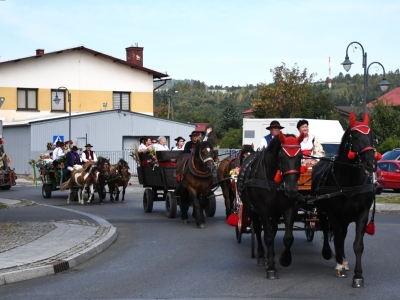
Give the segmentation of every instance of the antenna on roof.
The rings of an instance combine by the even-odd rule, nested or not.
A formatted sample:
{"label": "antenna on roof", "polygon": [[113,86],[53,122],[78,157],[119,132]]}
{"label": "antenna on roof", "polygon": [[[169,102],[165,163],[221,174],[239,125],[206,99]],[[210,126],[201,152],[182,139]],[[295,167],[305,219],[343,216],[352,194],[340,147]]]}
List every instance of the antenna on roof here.
{"label": "antenna on roof", "polygon": [[138,43],[136,41],[135,46],[136,47],[138,47]]}

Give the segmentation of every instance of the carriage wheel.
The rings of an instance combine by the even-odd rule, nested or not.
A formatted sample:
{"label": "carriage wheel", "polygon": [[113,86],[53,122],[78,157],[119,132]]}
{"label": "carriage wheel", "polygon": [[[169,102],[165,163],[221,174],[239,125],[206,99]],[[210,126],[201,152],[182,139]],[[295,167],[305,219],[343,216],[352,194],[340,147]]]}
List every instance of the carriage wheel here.
{"label": "carriage wheel", "polygon": [[208,204],[204,210],[207,217],[213,217],[215,215],[216,209],[216,198],[213,192],[208,198]]}
{"label": "carriage wheel", "polygon": [[306,224],[305,222],[304,228],[305,226],[305,230],[306,238],[308,242],[312,242],[314,237],[314,232],[315,231],[311,230],[311,226],[309,222],[307,222]]}
{"label": "carriage wheel", "polygon": [[143,197],[143,203],[144,211],[148,213],[152,212],[153,206],[153,193],[151,189],[145,189]]}
{"label": "carriage wheel", "polygon": [[249,225],[251,226],[251,258],[255,258],[255,234],[253,224]]}
{"label": "carriage wheel", "polygon": [[51,197],[52,187],[49,185],[42,185],[42,194],[44,198],[49,198]]}
{"label": "carriage wheel", "polygon": [[235,226],[235,230],[237,243],[241,243],[241,240],[242,232],[240,231],[238,226]]}
{"label": "carriage wheel", "polygon": [[177,210],[177,198],[173,197],[173,196],[172,192],[167,192],[165,198],[166,214],[168,218],[175,218]]}

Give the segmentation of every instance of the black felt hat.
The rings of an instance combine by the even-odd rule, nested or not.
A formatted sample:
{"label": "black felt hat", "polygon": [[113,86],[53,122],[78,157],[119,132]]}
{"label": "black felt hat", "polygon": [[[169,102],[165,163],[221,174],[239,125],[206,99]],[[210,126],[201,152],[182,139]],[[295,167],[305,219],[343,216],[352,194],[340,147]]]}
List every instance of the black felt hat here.
{"label": "black felt hat", "polygon": [[268,127],[265,128],[268,130],[270,130],[272,128],[277,128],[282,129],[285,127],[282,127],[278,121],[274,120],[273,120]]}
{"label": "black felt hat", "polygon": [[183,140],[185,143],[185,139],[182,137],[180,136],[175,139],[174,140],[178,142],[180,141],[178,140]]}
{"label": "black felt hat", "polygon": [[84,146],[86,147],[94,147],[89,143]]}

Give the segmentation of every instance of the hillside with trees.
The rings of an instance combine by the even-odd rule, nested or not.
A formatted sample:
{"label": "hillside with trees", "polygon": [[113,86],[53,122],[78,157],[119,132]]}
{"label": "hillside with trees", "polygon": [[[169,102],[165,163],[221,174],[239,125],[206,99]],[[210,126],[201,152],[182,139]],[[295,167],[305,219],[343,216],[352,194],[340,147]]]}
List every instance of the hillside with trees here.
{"label": "hillside with trees", "polygon": [[[334,108],[338,106],[352,106],[362,112],[362,104],[364,83],[363,76],[358,74],[353,76],[340,74],[332,79],[332,88],[328,89],[328,78],[324,81],[314,81],[314,74],[308,74],[307,69],[302,70],[296,65],[290,68],[283,64],[269,71],[273,74],[273,83],[242,86],[207,86],[205,82],[194,80],[173,80],[169,81],[154,93],[154,115],[183,122],[203,122],[210,123],[213,128],[213,135],[209,140],[221,147],[240,147],[242,136],[242,112],[252,108],[254,116],[258,118],[304,118],[337,119],[341,122],[343,126],[347,126],[347,120],[342,118]],[[375,116],[370,116],[372,127],[378,138],[379,145],[389,138],[395,141],[400,138],[400,129],[395,128],[394,123],[398,123],[398,111],[391,108],[378,107]],[[370,74],[368,80],[367,103],[375,100],[383,94],[378,84],[382,79],[382,75]],[[400,86],[400,77],[399,70],[387,72],[386,78],[391,84],[388,91]],[[392,125],[389,133],[381,128],[375,130],[383,121]],[[392,122],[396,116],[396,122]]]}

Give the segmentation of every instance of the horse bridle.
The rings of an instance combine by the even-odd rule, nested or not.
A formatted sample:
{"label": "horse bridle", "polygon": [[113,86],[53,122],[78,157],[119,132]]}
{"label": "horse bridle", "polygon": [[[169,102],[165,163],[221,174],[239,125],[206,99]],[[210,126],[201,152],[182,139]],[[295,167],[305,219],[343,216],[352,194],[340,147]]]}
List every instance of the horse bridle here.
{"label": "horse bridle", "polygon": [[[348,142],[350,151],[355,150],[354,152],[356,153],[359,158],[361,154],[367,151],[374,151],[374,147],[370,146],[365,147],[359,151],[355,147],[352,142],[352,138],[353,139],[351,134],[350,132],[349,139],[350,141]],[[357,131],[365,135],[368,135],[370,131],[370,129],[368,125],[360,124],[351,128],[350,131]]]}
{"label": "horse bridle", "polygon": [[[286,154],[286,155],[290,157],[294,157],[298,155],[301,149],[300,145],[290,145],[282,144],[282,149]],[[300,174],[300,171],[298,170],[292,169],[282,173],[282,169],[281,172],[282,176],[293,174]]]}

